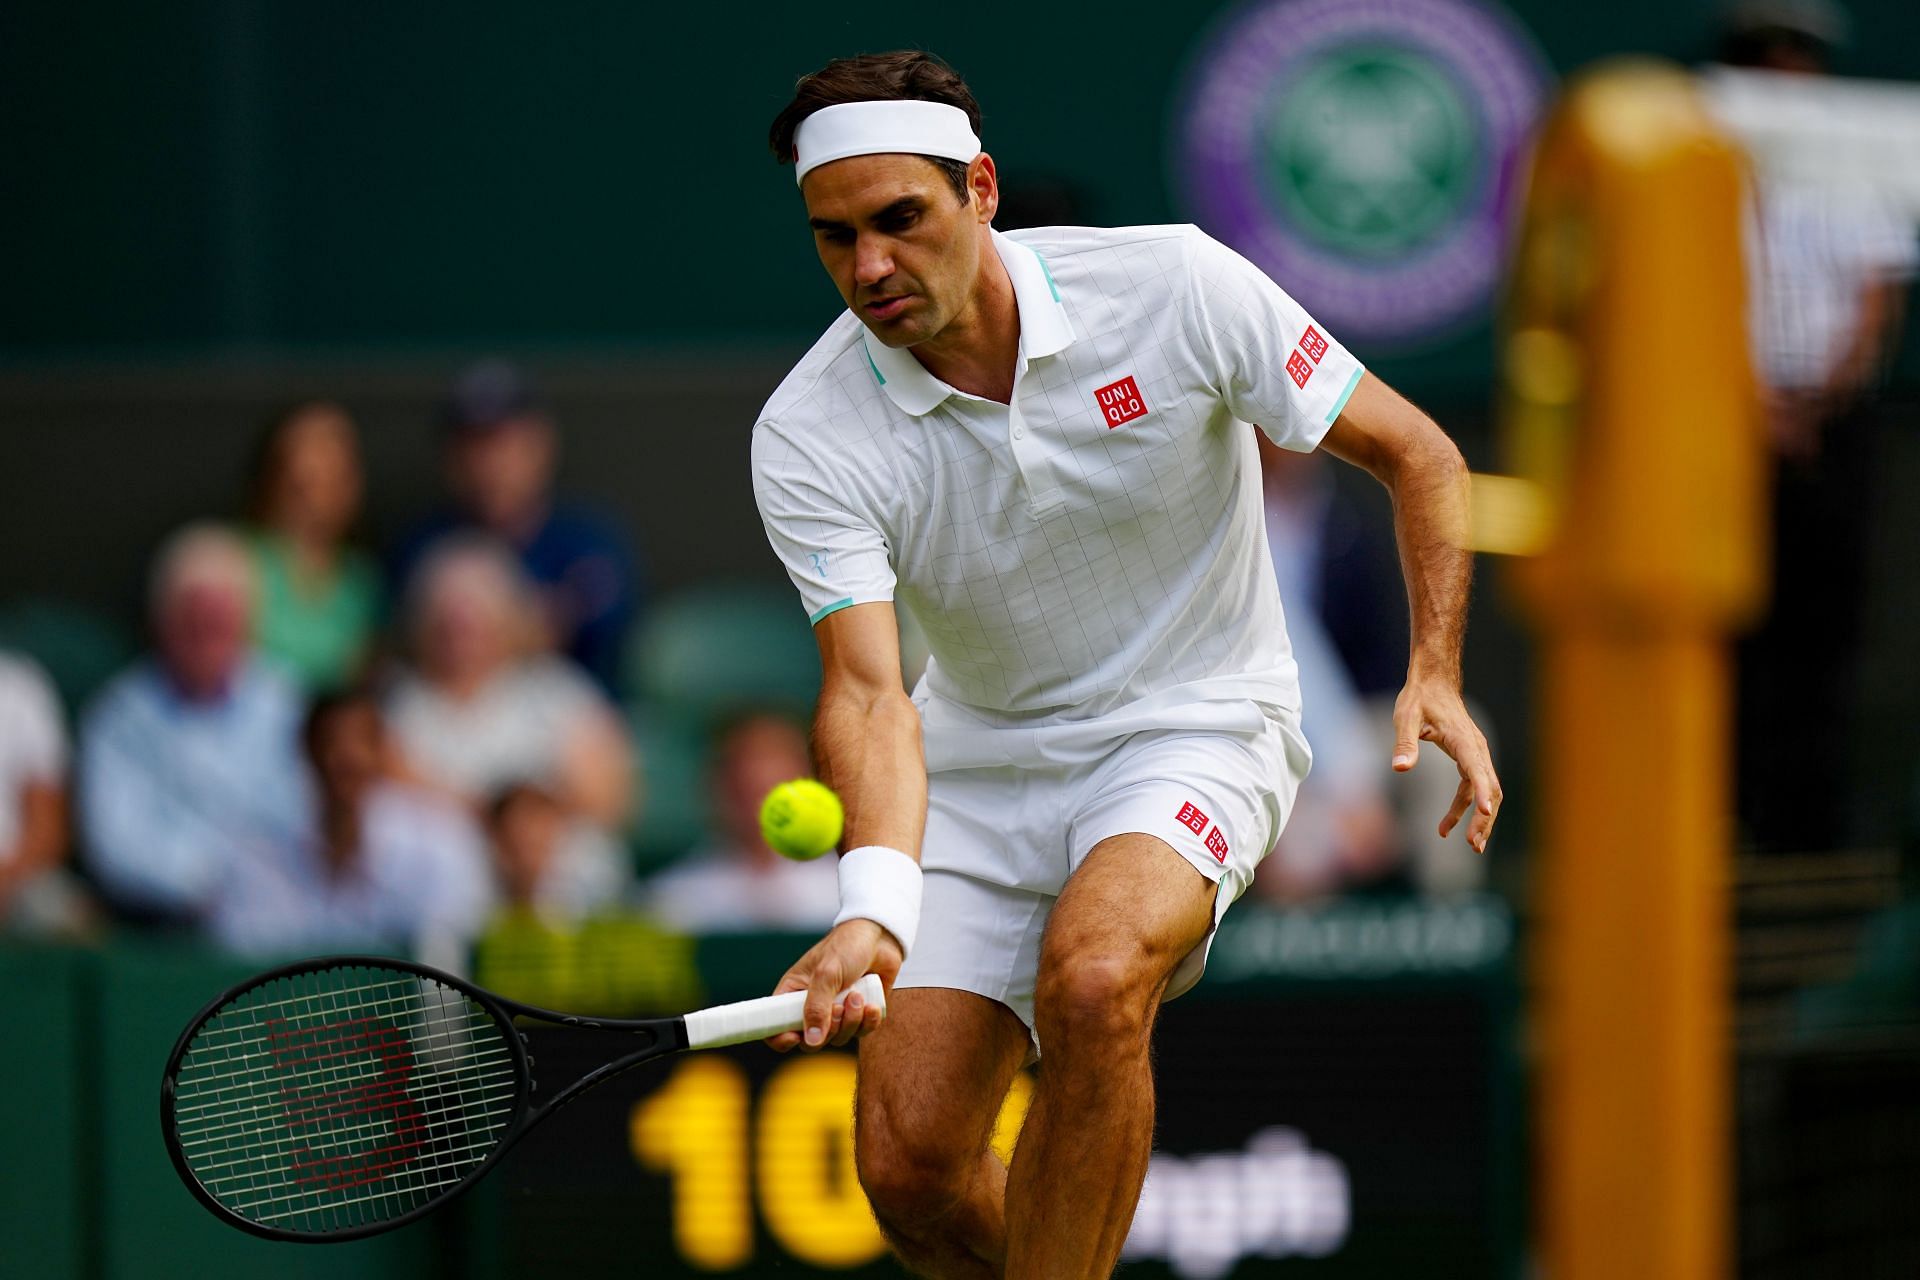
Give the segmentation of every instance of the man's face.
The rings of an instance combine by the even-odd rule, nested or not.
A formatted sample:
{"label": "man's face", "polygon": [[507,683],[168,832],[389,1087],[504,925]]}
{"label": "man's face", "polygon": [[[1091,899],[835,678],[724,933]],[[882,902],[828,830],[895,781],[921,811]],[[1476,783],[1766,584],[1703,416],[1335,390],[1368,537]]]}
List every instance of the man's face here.
{"label": "man's face", "polygon": [[328,795],[341,801],[356,802],[381,778],[385,762],[385,739],[379,712],[371,702],[350,702],[336,709],[319,727],[312,744],[314,766]]}
{"label": "man's face", "polygon": [[943,172],[926,158],[904,153],[850,157],[820,166],[806,176],[801,187],[820,258],[848,306],[883,344],[894,348],[909,347],[939,335],[967,305],[973,295],[995,197],[991,161],[983,157],[974,163],[975,185],[963,203]]}
{"label": "man's face", "polygon": [[449,484],[456,497],[479,523],[511,539],[522,535],[521,524],[537,516],[545,507],[555,461],[553,427],[544,417],[528,416],[464,432],[451,442],[447,460]]}
{"label": "man's face", "polygon": [[216,579],[194,579],[174,585],[156,612],[157,647],[162,661],[176,683],[190,698],[220,697],[244,661],[249,648],[250,604],[244,587]]}

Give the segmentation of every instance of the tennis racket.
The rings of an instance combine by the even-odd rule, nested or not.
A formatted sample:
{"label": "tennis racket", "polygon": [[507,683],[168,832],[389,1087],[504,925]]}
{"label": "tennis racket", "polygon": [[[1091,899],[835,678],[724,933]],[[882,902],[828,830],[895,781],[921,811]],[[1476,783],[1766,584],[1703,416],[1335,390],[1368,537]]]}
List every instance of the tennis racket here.
{"label": "tennis racket", "polygon": [[[593,1087],[653,1059],[686,1050],[742,1043],[801,1028],[805,992],[792,992],[654,1020],[603,1020],[553,1012],[514,1002],[426,966],[386,958],[339,956],[305,960],[258,975],[220,995],[198,1014],[171,1050],[161,1085],[161,1126],[175,1169],[201,1203],[230,1225],[272,1239],[313,1242],[349,1241],[399,1227],[446,1203],[482,1176],[532,1127]],[[640,1045],[535,1104],[533,1066],[514,1016],[626,1034]],[[885,1007],[880,978],[869,974],[853,988],[869,1006]]]}

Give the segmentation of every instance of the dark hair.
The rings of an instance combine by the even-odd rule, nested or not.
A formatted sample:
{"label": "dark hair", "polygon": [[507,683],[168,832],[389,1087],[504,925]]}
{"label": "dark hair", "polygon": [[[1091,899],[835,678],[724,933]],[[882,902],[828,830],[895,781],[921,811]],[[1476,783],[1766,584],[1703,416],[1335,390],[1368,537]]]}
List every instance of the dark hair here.
{"label": "dark hair", "polygon": [[[938,56],[914,49],[831,60],[822,68],[797,80],[793,99],[773,120],[769,133],[769,147],[782,165],[796,161],[794,138],[801,123],[811,114],[826,107],[864,101],[919,100],[941,103],[963,109],[976,136],[981,132],[981,113],[977,101],[960,75]],[[923,156],[942,171],[962,203],[968,198],[967,163],[944,157]]]}
{"label": "dark hair", "polygon": [[550,791],[530,781],[522,780],[507,783],[488,799],[483,809],[487,826],[496,827],[515,809],[530,803],[543,808],[557,808],[560,802]]}
{"label": "dark hair", "polygon": [[381,717],[380,703],[367,688],[357,686],[325,691],[312,699],[308,707],[301,726],[301,743],[308,758],[316,758],[321,741],[334,717],[362,707],[372,710],[376,717]]}

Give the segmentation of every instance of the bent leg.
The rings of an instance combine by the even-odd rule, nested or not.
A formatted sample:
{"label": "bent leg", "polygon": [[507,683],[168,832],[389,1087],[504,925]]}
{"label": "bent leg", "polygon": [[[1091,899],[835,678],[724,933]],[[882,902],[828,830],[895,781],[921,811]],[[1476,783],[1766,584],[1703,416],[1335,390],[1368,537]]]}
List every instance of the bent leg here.
{"label": "bent leg", "polygon": [[1132,833],[1104,839],[1069,880],[1052,913],[1042,945],[1036,996],[1036,1030],[1042,1053],[1035,1096],[1012,1162],[1006,1190],[1007,1280],[1057,1280],[1108,1276],[1118,1260],[1145,1175],[1153,1134],[1154,1102],[1149,1046],[1153,1020],[1168,980],[1181,960],[1203,941],[1212,925],[1215,885],[1166,843],[1154,836]]}
{"label": "bent leg", "polygon": [[1030,1045],[1027,1029],[1006,1005],[970,992],[926,986],[894,990],[884,1030],[860,1042],[855,1137],[857,1171],[880,1226],[904,1264],[918,1274],[938,1280],[982,1280],[1000,1275],[1005,1255],[1005,1168],[988,1147],[999,1110]]}

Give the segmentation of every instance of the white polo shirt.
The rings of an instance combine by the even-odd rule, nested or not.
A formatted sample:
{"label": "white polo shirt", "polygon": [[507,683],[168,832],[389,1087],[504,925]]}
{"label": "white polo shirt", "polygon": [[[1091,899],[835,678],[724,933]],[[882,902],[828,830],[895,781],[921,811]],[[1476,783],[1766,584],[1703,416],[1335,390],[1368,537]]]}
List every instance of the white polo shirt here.
{"label": "white polo shirt", "polygon": [[1001,764],[1074,763],[1102,755],[1128,733],[1165,728],[1259,731],[1266,706],[1298,710],[1299,691],[1263,524],[1254,421],[1282,448],[1313,450],[1361,378],[1361,365],[1258,268],[1191,225],[1110,229],[1057,227],[993,235],[1014,289],[1022,333],[1010,406],[958,392],[928,373],[910,351],[886,348],[849,311],[836,321],[771,396],[752,435],[753,484],[767,534],[815,622],[851,604],[894,600],[922,625],[932,657],[915,697],[923,716],[929,770]]}

